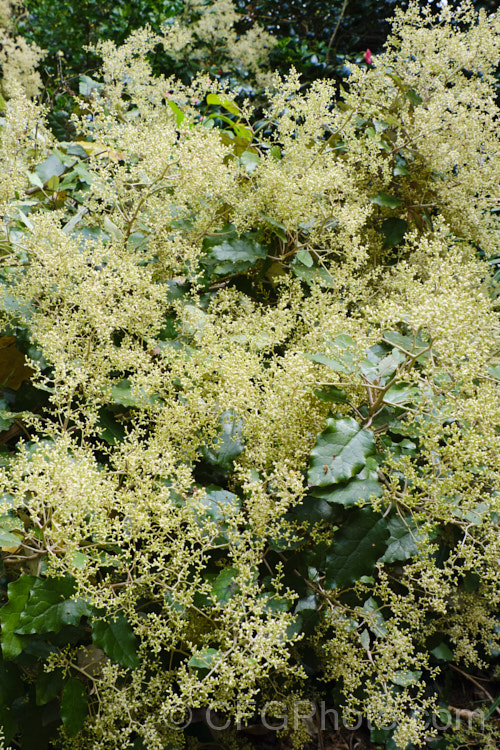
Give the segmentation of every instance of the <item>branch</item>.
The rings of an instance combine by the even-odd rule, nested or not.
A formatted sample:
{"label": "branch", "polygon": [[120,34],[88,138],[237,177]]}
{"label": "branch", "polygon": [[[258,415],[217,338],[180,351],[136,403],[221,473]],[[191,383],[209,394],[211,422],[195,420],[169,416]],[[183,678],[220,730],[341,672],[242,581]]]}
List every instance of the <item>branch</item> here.
{"label": "branch", "polygon": [[328,65],[331,49],[341,23],[343,17],[347,8],[348,0],[344,0],[342,8],[334,30],[330,38],[326,54],[325,61]]}

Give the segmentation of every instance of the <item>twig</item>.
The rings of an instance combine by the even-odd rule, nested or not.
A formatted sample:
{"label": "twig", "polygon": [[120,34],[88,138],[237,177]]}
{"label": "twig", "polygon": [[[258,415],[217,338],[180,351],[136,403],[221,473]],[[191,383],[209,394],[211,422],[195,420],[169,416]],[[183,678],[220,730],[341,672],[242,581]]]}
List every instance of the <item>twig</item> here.
{"label": "twig", "polygon": [[[459,673],[474,684],[478,689],[481,692],[493,703],[495,702],[492,695],[477,681],[477,679],[450,663],[449,666],[454,670]],[[496,706],[495,711],[500,715],[500,707]]]}
{"label": "twig", "polygon": [[336,36],[346,9],[349,0],[344,0],[343,4],[337,23],[331,36],[329,42],[327,49],[325,60],[328,65],[329,60],[329,56],[331,51],[332,46]]}

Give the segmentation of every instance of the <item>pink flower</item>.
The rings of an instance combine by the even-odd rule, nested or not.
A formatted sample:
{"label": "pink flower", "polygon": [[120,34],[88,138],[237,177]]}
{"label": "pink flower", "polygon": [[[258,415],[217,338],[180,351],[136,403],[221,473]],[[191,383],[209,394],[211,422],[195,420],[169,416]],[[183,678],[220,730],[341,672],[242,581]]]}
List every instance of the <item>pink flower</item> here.
{"label": "pink flower", "polygon": [[193,98],[192,101],[193,105],[195,105],[199,104],[200,100],[196,98]]}
{"label": "pink flower", "polygon": [[166,93],[166,97],[167,99],[171,98],[171,93],[169,92]]}
{"label": "pink flower", "polygon": [[219,68],[218,71],[217,71],[220,76],[223,72],[222,69]]}
{"label": "pink flower", "polygon": [[367,49],[364,54],[364,59],[367,64],[370,65],[372,64],[372,55],[370,49]]}

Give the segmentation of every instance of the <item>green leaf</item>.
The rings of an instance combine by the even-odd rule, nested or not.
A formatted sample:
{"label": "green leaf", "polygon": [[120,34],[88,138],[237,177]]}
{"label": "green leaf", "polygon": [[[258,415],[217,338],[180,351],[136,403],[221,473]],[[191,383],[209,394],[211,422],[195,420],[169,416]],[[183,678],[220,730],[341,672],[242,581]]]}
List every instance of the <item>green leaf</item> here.
{"label": "green leaf", "polygon": [[326,268],[319,267],[315,265],[309,268],[301,262],[296,256],[291,263],[291,268],[294,274],[306,283],[310,285],[317,283],[326,288],[333,288],[334,284],[332,276]]}
{"label": "green leaf", "polygon": [[421,105],[423,101],[419,94],[413,89],[412,88],[407,91],[405,95],[408,100],[414,105],[416,106]]}
{"label": "green leaf", "polygon": [[347,396],[346,392],[332,385],[329,385],[314,389],[314,394],[319,400],[334,403],[342,403],[346,401]]}
{"label": "green leaf", "polygon": [[104,84],[97,82],[88,76],[83,74],[79,76],[79,94],[84,97],[89,97],[95,91],[100,91]]}
{"label": "green leaf", "polygon": [[54,175],[48,180],[46,188],[50,191],[57,191],[59,187],[59,177]]}
{"label": "green leaf", "polygon": [[234,459],[238,457],[244,449],[243,430],[244,425],[243,420],[236,415],[231,409],[221,414],[219,421],[220,428],[217,436],[211,445],[202,447],[200,452],[204,460],[211,465],[220,468],[223,472],[227,472],[231,471]]}
{"label": "green leaf", "polygon": [[207,104],[221,106],[232,114],[239,115],[241,111],[236,103],[226,98],[222,98],[218,95],[213,93],[209,93],[206,98]]}
{"label": "green leaf", "polygon": [[114,620],[107,621],[103,619],[94,619],[92,622],[92,641],[95,646],[102,649],[112,661],[124,667],[132,669],[138,667],[140,661],[137,651],[137,639],[127,619],[122,614]]}
{"label": "green leaf", "polygon": [[318,364],[322,364],[326,365],[330,369],[335,372],[340,372],[347,373],[351,371],[349,367],[344,364],[344,362],[339,359],[333,359],[329,356],[322,353],[312,354],[307,354],[306,352],[305,356],[311,361]]}
{"label": "green leaf", "polygon": [[192,656],[187,663],[190,666],[202,669],[210,669],[213,664],[220,658],[221,654],[219,650],[212,648],[204,648]]}
{"label": "green leaf", "polygon": [[379,206],[394,209],[402,205],[402,201],[398,198],[383,192],[379,192],[373,198],[369,198],[371,202]]}
{"label": "green leaf", "polygon": [[249,145],[253,139],[253,133],[250,129],[245,126],[230,120],[228,118],[224,118],[225,120],[227,119],[236,135],[242,142],[247,141]]}
{"label": "green leaf", "polygon": [[[353,350],[356,346],[354,340],[349,336],[345,334],[341,334],[336,336],[333,342],[330,342],[330,346],[334,347],[338,350],[332,355],[327,355],[323,353],[308,354],[304,354],[308,359],[316,363],[325,365],[334,372],[342,372],[348,374],[356,370],[357,367],[354,361],[354,354]],[[372,367],[372,363],[367,363]]]}
{"label": "green leaf", "polygon": [[22,651],[26,640],[15,633],[19,622],[20,616],[24,609],[29,598],[30,592],[33,585],[37,579],[32,576],[22,574],[17,580],[8,584],[8,601],[0,610],[1,629],[2,639],[2,651],[4,659],[15,659]]}
{"label": "green leaf", "polygon": [[17,665],[0,660],[0,726],[3,731],[2,738],[5,744],[10,742],[18,730],[18,720],[11,708],[15,702],[23,704],[26,693],[26,685],[21,678],[21,672]]}
{"label": "green leaf", "polygon": [[238,569],[231,567],[221,571],[215,580],[212,587],[212,594],[221,605],[227,604],[234,594],[240,590],[238,585],[234,580],[238,573]]}
{"label": "green leaf", "polygon": [[329,503],[322,499],[312,495],[307,495],[300,504],[296,505],[291,511],[291,516],[296,519],[302,522],[306,522],[308,525],[324,521],[332,524],[337,518],[338,513]]}
{"label": "green leaf", "polygon": [[495,700],[489,707],[484,717],[484,720],[487,721],[492,715],[500,705],[500,695],[498,695],[498,696]]}
{"label": "green leaf", "polygon": [[342,588],[348,587],[360,578],[371,573],[380,555],[384,551],[389,533],[385,519],[369,509],[364,508],[351,511],[347,520],[335,535],[331,550],[327,553],[325,569],[327,585]]}
{"label": "green leaf", "polygon": [[415,396],[419,394],[419,389],[415,386],[411,386],[404,383],[397,383],[386,391],[383,399],[384,403],[394,406],[401,406],[413,400]]}
{"label": "green leaf", "polygon": [[384,618],[380,610],[379,604],[373,597],[369,597],[363,604],[363,610],[370,614],[371,616],[369,620],[369,629],[376,637],[382,638],[387,635],[387,629]]}
{"label": "green leaf", "polygon": [[5,399],[0,399],[0,431],[8,430],[11,425],[14,424],[14,418],[15,414],[12,414]]}
{"label": "green leaf", "polygon": [[402,687],[407,687],[417,682],[420,678],[423,673],[419,670],[415,671],[407,670],[400,670],[395,672],[391,682]]}
{"label": "green leaf", "polygon": [[320,498],[328,502],[342,505],[345,507],[351,507],[357,504],[361,500],[368,500],[372,496],[377,497],[382,497],[382,489],[379,483],[374,479],[362,479],[356,477],[343,486],[326,487],[321,489],[315,489],[310,493],[315,497]]}
{"label": "green leaf", "polygon": [[313,267],[314,261],[309,251],[305,249],[302,249],[297,252],[295,257],[304,265],[309,268]]}
{"label": "green leaf", "polygon": [[417,555],[418,551],[417,542],[422,538],[412,518],[408,516],[403,519],[399,516],[394,516],[388,520],[388,528],[390,536],[387,548],[380,561],[391,564],[396,561],[405,561]]}
{"label": "green leaf", "polygon": [[367,457],[375,453],[375,443],[373,434],[368,430],[366,430],[352,418],[333,419],[326,419],[327,428],[318,437],[314,448],[311,453],[310,467],[308,473],[308,480],[311,485],[322,487],[346,481],[355,476],[365,465]]}
{"label": "green leaf", "polygon": [[155,397],[150,395],[145,395],[139,388],[134,388],[132,384],[128,379],[124,379],[111,388],[112,403],[118,405],[129,407],[144,408],[146,405],[155,403]]}
{"label": "green leaf", "polygon": [[258,154],[254,152],[250,151],[244,151],[239,158],[240,159],[240,163],[244,166],[247,173],[251,173],[257,168],[260,163],[260,158]]}
{"label": "green leaf", "polygon": [[271,217],[265,215],[261,215],[261,217],[266,223],[270,227],[271,231],[283,241],[286,241],[287,237],[286,231],[286,227],[282,224]]}
{"label": "green leaf", "polygon": [[98,424],[99,430],[99,437],[110,445],[115,445],[120,442],[122,442],[125,436],[125,428],[118,422],[117,422],[113,414],[106,410],[102,410],[99,416],[99,420]]}
{"label": "green leaf", "polygon": [[439,660],[450,661],[454,661],[454,654],[447,645],[443,641],[441,643],[430,651],[430,652],[435,658]]}
{"label": "green leaf", "polygon": [[391,217],[383,221],[381,230],[384,237],[383,244],[384,248],[390,248],[400,243],[403,239],[407,230],[408,226],[407,222],[400,218]]}
{"label": "green leaf", "polygon": [[82,728],[86,718],[88,709],[88,697],[84,686],[81,681],[71,677],[64,686],[60,710],[61,718],[66,734],[71,737],[75,736]]}
{"label": "green leaf", "polygon": [[19,634],[31,634],[58,631],[65,625],[78,625],[82,616],[87,616],[91,614],[91,607],[82,599],[70,599],[75,590],[75,584],[73,579],[69,577],[54,579],[36,579],[31,588],[29,598],[20,614],[18,623],[14,631]]}
{"label": "green leaf", "polygon": [[200,501],[204,507],[204,514],[214,521],[222,521],[226,520],[228,516],[233,515],[235,510],[239,510],[241,503],[240,498],[236,495],[215,485],[208,485],[205,489],[205,494],[200,496]]}
{"label": "green leaf", "polygon": [[48,672],[43,671],[39,673],[36,682],[36,705],[45,705],[57,697],[63,688],[64,680],[63,672],[59,669]]}
{"label": "green leaf", "polygon": [[[2,549],[20,546],[19,545],[24,535],[24,525],[17,517],[9,515],[0,516],[0,548]],[[19,533],[12,533],[17,531]]]}
{"label": "green leaf", "polygon": [[406,176],[410,175],[410,172],[408,168],[400,164],[399,164],[394,167],[393,174],[396,176]]}
{"label": "green leaf", "polygon": [[[388,330],[383,331],[383,338],[395,346],[414,355],[419,353],[417,352],[427,350],[428,345],[422,337],[420,333],[416,336],[405,336],[396,331]],[[422,359],[428,358],[429,354],[426,352],[421,355]]]}
{"label": "green leaf", "polygon": [[54,154],[50,154],[44,162],[36,166],[35,172],[45,186],[54,175],[58,177],[64,173],[65,167],[59,158]]}
{"label": "green leaf", "polygon": [[27,172],[27,174],[30,184],[43,190],[44,184],[40,178],[36,173],[33,173]]}
{"label": "green leaf", "polygon": [[167,99],[167,104],[176,116],[176,122],[177,126],[180,126],[185,118],[185,115],[176,103],[170,99]]}
{"label": "green leaf", "polygon": [[84,148],[80,144],[76,143],[72,143],[67,147],[66,152],[67,155],[72,155],[76,156],[80,158],[86,159],[88,155]]}
{"label": "green leaf", "polygon": [[214,241],[212,237],[210,242],[204,241],[204,247],[207,251],[202,263],[213,268],[215,274],[224,276],[242,272],[254,265],[260,260],[265,258],[267,254],[267,249],[255,240],[251,239],[247,236],[242,235],[240,238],[235,238],[219,241]]}
{"label": "green leaf", "polygon": [[0,549],[8,549],[19,546],[21,540],[19,536],[8,531],[4,528],[0,528]]}
{"label": "green leaf", "polygon": [[417,447],[416,443],[408,439],[404,439],[399,442],[396,442],[387,437],[382,438],[388,447],[391,453],[396,456],[416,456]]}

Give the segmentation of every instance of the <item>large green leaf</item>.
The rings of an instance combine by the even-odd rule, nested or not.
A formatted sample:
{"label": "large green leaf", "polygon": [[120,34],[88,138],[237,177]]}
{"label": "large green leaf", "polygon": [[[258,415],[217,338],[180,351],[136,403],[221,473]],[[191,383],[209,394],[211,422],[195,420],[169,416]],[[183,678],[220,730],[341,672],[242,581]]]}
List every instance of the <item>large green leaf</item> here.
{"label": "large green leaf", "polygon": [[82,728],[87,715],[88,705],[88,697],[84,686],[81,681],[74,678],[70,678],[64,687],[60,710],[61,719],[63,723],[66,733],[71,737],[76,735]]}
{"label": "large green leaf", "polygon": [[387,207],[391,209],[394,209],[402,205],[402,201],[398,198],[390,195],[384,192],[378,192],[374,197],[370,198],[370,201],[375,204],[382,207]]}
{"label": "large green leaf", "polygon": [[399,516],[394,516],[388,520],[388,528],[390,535],[388,546],[384,554],[380,559],[381,562],[392,563],[398,561],[405,561],[415,556],[418,552],[417,542],[421,539],[421,535],[418,530],[413,520],[410,516],[403,518]]}
{"label": "large green leaf", "polygon": [[383,399],[385,403],[394,406],[401,406],[413,400],[419,393],[419,389],[415,386],[400,382],[390,387],[385,394]]}
{"label": "large green leaf", "polygon": [[252,173],[259,165],[261,162],[259,155],[257,153],[247,150],[241,154],[240,158],[240,162],[248,173]]}
{"label": "large green leaf", "polygon": [[58,631],[65,625],[78,625],[82,616],[87,616],[91,614],[91,607],[82,599],[72,599],[75,589],[75,584],[73,579],[69,577],[53,579],[36,579],[30,590],[28,599],[19,617],[15,632],[19,634],[31,634]]}
{"label": "large green leaf", "polygon": [[173,100],[168,99],[166,103],[174,113],[176,116],[176,122],[177,126],[180,126],[185,118],[185,114]]}
{"label": "large green leaf", "polygon": [[361,500],[369,500],[370,497],[381,497],[382,493],[382,488],[376,479],[355,477],[345,484],[313,489],[311,493],[314,497],[323,499],[329,503],[334,503],[349,507],[356,505]]}
{"label": "large green leaf", "polygon": [[308,473],[308,480],[311,485],[321,487],[347,481],[359,473],[364,466],[367,458],[375,452],[375,442],[372,432],[366,430],[352,418],[346,418],[338,419],[332,418],[326,420],[327,427],[318,437],[315,446],[311,452],[310,467]]}
{"label": "large green leaf", "polygon": [[79,92],[81,96],[86,97],[91,96],[94,91],[99,91],[103,88],[103,84],[96,81],[86,75],[82,74],[79,77]]}
{"label": "large green leaf", "polygon": [[19,546],[20,543],[24,535],[24,527],[22,522],[16,517],[8,514],[0,517],[0,549],[7,549]]}
{"label": "large green leaf", "polygon": [[115,445],[120,442],[122,442],[125,436],[125,429],[115,418],[113,414],[103,408],[100,413],[98,425],[99,429],[99,437],[110,445]]}
{"label": "large green leaf", "polygon": [[95,646],[102,649],[112,661],[122,666],[133,669],[138,666],[140,661],[137,652],[137,639],[129,623],[123,615],[119,615],[116,619],[112,620],[96,619],[92,621],[92,641]]}
{"label": "large green leaf", "polygon": [[14,664],[0,660],[0,727],[3,731],[2,738],[5,744],[9,743],[18,729],[18,716],[12,710],[12,705],[20,703],[19,699],[26,693],[26,685],[21,678],[21,670]]}
{"label": "large green leaf", "polygon": [[333,508],[329,503],[322,499],[308,494],[303,498],[302,502],[293,507],[290,512],[291,517],[302,522],[307,522],[308,525],[324,521],[334,523],[338,517],[338,509]]}
{"label": "large green leaf", "polygon": [[0,610],[1,629],[2,639],[2,652],[5,659],[14,659],[22,652],[25,639],[16,634],[16,630],[19,624],[20,616],[24,609],[28,600],[32,586],[37,579],[32,576],[22,574],[17,580],[8,584],[8,601]]}
{"label": "large green leaf", "polygon": [[406,233],[408,226],[407,222],[403,219],[395,217],[392,217],[385,220],[382,224],[382,228],[381,230],[384,238],[383,243],[384,247],[387,248],[393,247],[402,241]]}
{"label": "large green leaf", "polygon": [[219,650],[212,648],[205,648],[193,655],[188,661],[188,665],[200,669],[209,669],[220,658],[221,654]]}
{"label": "large green leaf", "polygon": [[206,266],[211,267],[216,275],[224,276],[243,272],[267,256],[267,249],[254,239],[245,234],[240,237],[230,237],[226,239],[211,238],[203,243],[206,252],[202,262]]}
{"label": "large green leaf", "polygon": [[134,388],[133,384],[128,379],[124,379],[111,388],[112,403],[118,405],[129,407],[144,408],[146,405],[155,403],[156,397],[144,394],[140,389]]}
{"label": "large green leaf", "polygon": [[240,455],[244,449],[243,430],[244,422],[231,409],[221,414],[219,421],[219,431],[217,436],[211,444],[203,446],[200,451],[203,458],[209,464],[218,468],[227,473],[231,470],[234,459]]}
{"label": "large green leaf", "polygon": [[424,359],[429,357],[429,353],[424,351],[428,348],[428,343],[423,337],[421,332],[414,336],[403,335],[397,331],[391,330],[385,330],[383,333],[383,339],[388,342],[401,349],[414,355],[421,351],[426,353],[422,353],[421,358]]}
{"label": "large green leaf", "polygon": [[341,403],[346,401],[347,396],[346,392],[332,385],[326,385],[319,388],[314,389],[314,394],[319,400],[328,402],[333,403]]}
{"label": "large green leaf", "polygon": [[272,232],[277,236],[285,242],[287,238],[287,231],[285,226],[281,223],[277,221],[273,218],[266,215],[261,215],[261,217]]}
{"label": "large green leaf", "polygon": [[0,431],[8,430],[11,425],[14,424],[14,416],[9,408],[6,400],[2,398],[0,400]]}
{"label": "large green leaf", "polygon": [[64,675],[61,669],[56,669],[49,672],[42,671],[38,676],[36,682],[36,705],[45,705],[57,697],[63,688],[64,680]]}
{"label": "large green leaf", "polygon": [[356,344],[352,338],[345,334],[340,334],[330,343],[330,347],[337,349],[331,354],[317,353],[313,354],[305,353],[304,355],[311,361],[320,364],[324,364],[330,369],[335,372],[351,373],[358,370],[358,366],[353,352],[356,348]]}
{"label": "large green leaf", "polygon": [[454,661],[454,654],[448,646],[443,640],[436,647],[431,649],[430,652],[437,660],[446,661]]}
{"label": "large green leaf", "polygon": [[492,376],[494,378],[498,380],[500,380],[500,365],[495,365],[497,366],[492,366],[488,367],[488,374]]}
{"label": "large green leaf", "polygon": [[238,585],[234,580],[238,573],[238,569],[231,567],[222,570],[218,575],[212,586],[212,595],[218,602],[222,606],[228,603],[232,596],[240,590]]}
{"label": "large green leaf", "polygon": [[406,92],[405,96],[413,105],[417,106],[421,104],[422,104],[423,100],[416,90],[411,88]]}
{"label": "large green leaf", "polygon": [[64,173],[65,167],[59,158],[54,154],[50,154],[45,161],[41,163],[35,168],[35,172],[43,184],[45,184],[53,177],[58,177]]}
{"label": "large green leaf", "polygon": [[377,513],[365,508],[352,510],[346,522],[335,535],[333,544],[326,556],[325,570],[327,586],[344,588],[351,585],[361,577],[371,574],[378,559],[385,549],[389,533],[386,520]]}
{"label": "large green leaf", "polygon": [[[297,254],[291,263],[290,266],[293,273],[305,282],[310,285],[318,283],[322,286],[328,288],[333,288],[335,285],[332,275],[327,269],[314,263],[310,266],[302,260]],[[300,257],[304,258],[304,255]]]}
{"label": "large green leaf", "polygon": [[240,110],[237,104],[233,101],[225,97],[224,99],[217,94],[209,93],[206,98],[207,104],[210,105],[216,105],[222,107],[231,113],[236,115],[240,115]]}
{"label": "large green leaf", "polygon": [[204,510],[204,514],[214,521],[224,521],[229,516],[233,515],[235,510],[239,509],[241,503],[240,498],[236,495],[215,485],[208,485],[205,489],[205,493],[200,495],[199,500],[203,506]]}

